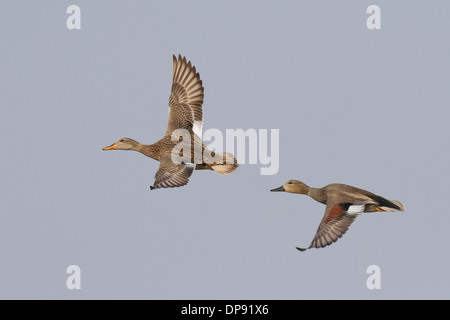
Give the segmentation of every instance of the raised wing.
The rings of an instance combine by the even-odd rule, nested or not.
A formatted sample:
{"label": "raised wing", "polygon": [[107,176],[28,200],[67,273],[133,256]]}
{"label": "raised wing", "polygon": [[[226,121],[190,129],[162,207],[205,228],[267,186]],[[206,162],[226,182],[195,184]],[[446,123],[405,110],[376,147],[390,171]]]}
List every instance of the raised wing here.
{"label": "raised wing", "polygon": [[172,88],[169,100],[169,120],[166,135],[170,136],[175,129],[185,129],[195,133],[200,137],[203,123],[203,114],[202,107],[204,95],[204,90],[200,76],[191,62],[187,62],[186,58],[179,55],[177,60],[173,55],[173,71]]}

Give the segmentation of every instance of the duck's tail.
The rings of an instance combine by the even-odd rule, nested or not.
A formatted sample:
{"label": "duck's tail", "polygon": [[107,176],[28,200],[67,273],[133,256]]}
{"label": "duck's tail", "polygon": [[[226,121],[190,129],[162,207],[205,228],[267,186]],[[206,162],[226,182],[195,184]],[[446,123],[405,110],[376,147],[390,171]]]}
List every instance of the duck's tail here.
{"label": "duck's tail", "polygon": [[377,208],[381,209],[376,211],[385,211],[396,212],[400,212],[404,211],[404,207],[402,203],[399,201],[394,200],[390,200],[388,201],[395,205],[394,206],[390,205],[384,205]]}
{"label": "duck's tail", "polygon": [[365,212],[400,212],[404,211],[404,207],[402,203],[398,201],[394,200],[388,200],[382,197],[378,196],[377,197],[373,199],[379,204],[370,204],[366,205],[365,210]]}
{"label": "duck's tail", "polygon": [[234,157],[234,155],[230,153],[220,153],[221,157],[222,155],[223,163],[221,164],[215,164],[211,165],[211,169],[221,174],[229,174],[233,172],[237,169],[239,165],[238,165],[236,157]]}

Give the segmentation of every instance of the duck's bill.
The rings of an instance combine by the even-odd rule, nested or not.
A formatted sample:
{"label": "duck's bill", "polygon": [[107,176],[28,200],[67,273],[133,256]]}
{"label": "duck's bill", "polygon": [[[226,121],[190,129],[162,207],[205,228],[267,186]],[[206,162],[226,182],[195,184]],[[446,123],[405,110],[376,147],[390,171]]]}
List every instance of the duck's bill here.
{"label": "duck's bill", "polygon": [[117,148],[117,146],[115,144],[111,144],[113,145],[104,148],[101,150],[116,150]]}
{"label": "duck's bill", "polygon": [[284,188],[282,185],[281,187],[270,190],[270,191],[274,192],[275,191],[281,192],[280,191],[282,192],[286,190]]}

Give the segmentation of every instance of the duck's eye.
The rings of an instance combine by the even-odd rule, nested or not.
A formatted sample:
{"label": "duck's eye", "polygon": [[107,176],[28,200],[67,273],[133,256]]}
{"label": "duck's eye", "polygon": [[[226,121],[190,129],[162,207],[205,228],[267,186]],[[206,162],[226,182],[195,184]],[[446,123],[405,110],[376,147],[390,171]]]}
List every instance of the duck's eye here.
{"label": "duck's eye", "polygon": [[292,184],[292,181],[289,181],[288,184]]}
{"label": "duck's eye", "polygon": [[126,140],[122,139],[118,142],[124,142]]}

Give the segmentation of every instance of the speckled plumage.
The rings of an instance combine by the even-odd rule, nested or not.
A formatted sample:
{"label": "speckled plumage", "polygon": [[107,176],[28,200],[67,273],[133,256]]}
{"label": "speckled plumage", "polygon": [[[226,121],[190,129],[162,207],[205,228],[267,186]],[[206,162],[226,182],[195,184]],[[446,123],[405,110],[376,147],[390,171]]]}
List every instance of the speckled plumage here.
{"label": "speckled plumage", "polygon": [[[236,170],[238,166],[236,158],[228,153],[231,161],[226,162],[227,154],[216,155],[224,160],[214,162],[215,153],[208,151],[200,139],[203,122],[203,112],[202,107],[204,95],[204,90],[200,76],[195,67],[183,57],[179,55],[178,59],[173,55],[173,69],[172,88],[169,100],[169,116],[167,128],[165,135],[162,139],[151,145],[144,145],[130,138],[123,138],[102,150],[134,150],[160,162],[159,168],[155,175],[155,181],[151,189],[185,186],[194,170],[213,170],[222,174],[228,174]],[[174,149],[182,140],[178,135],[177,129],[182,129],[187,133],[191,143],[191,156],[180,163],[174,163],[171,156]]]}

